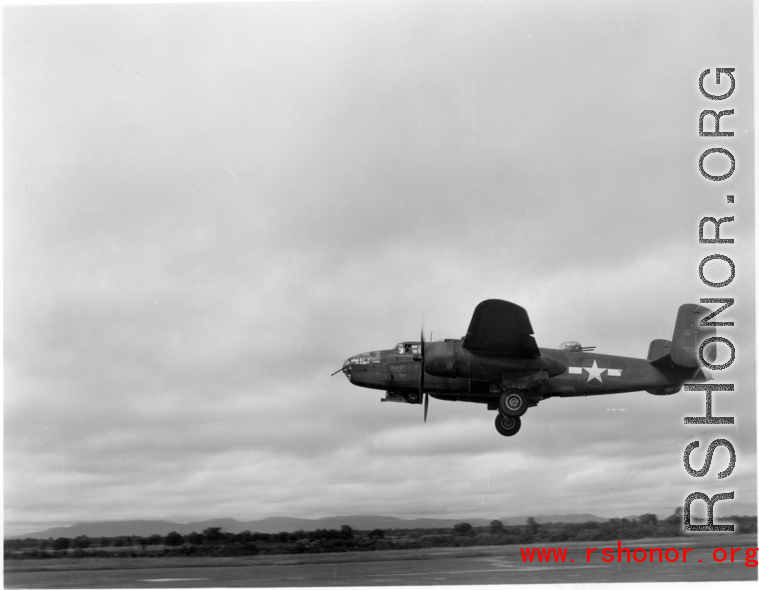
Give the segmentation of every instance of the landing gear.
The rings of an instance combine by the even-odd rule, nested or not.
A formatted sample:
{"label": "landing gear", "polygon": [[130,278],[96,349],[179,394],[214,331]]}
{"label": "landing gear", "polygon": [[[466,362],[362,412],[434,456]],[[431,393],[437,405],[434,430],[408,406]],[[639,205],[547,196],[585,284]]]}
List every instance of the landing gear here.
{"label": "landing gear", "polygon": [[496,429],[502,436],[513,436],[520,430],[521,424],[521,420],[517,415],[516,417],[505,415],[499,413],[496,417],[495,424]]}
{"label": "landing gear", "polygon": [[503,393],[499,398],[498,407],[499,412],[504,415],[518,418],[524,414],[528,407],[528,400],[526,396],[521,390],[511,389]]}

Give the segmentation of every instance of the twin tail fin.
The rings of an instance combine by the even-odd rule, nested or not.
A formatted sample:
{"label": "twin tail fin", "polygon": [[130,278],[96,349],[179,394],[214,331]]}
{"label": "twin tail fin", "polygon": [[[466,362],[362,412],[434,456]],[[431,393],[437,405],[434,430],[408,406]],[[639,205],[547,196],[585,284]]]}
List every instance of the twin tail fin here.
{"label": "twin tail fin", "polygon": [[[700,368],[701,364],[699,360],[699,347],[704,340],[716,335],[716,328],[709,326],[700,326],[700,320],[712,311],[708,308],[695,304],[685,304],[680,306],[677,316],[672,341],[659,339],[651,341],[647,358],[655,365],[667,365],[671,362],[680,367],[687,368]],[[716,346],[712,344],[706,347],[703,352],[704,359],[711,363],[716,359]]]}

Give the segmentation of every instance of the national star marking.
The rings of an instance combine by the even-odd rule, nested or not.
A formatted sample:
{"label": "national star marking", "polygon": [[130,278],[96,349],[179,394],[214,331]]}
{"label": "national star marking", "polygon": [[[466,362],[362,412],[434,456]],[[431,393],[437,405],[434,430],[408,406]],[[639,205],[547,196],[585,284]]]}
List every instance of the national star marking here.
{"label": "national star marking", "polygon": [[603,384],[602,374],[605,370],[607,376],[620,377],[622,376],[622,370],[610,368],[608,369],[598,367],[596,360],[593,360],[593,367],[584,367],[570,366],[567,373],[571,374],[582,375],[584,370],[588,372],[588,383],[594,378]]}
{"label": "national star marking", "polygon": [[602,383],[603,383],[601,376],[603,371],[607,369],[599,368],[596,361],[594,359],[592,367],[584,367],[584,370],[588,372],[588,378],[587,382],[589,382],[593,379],[595,379]]}

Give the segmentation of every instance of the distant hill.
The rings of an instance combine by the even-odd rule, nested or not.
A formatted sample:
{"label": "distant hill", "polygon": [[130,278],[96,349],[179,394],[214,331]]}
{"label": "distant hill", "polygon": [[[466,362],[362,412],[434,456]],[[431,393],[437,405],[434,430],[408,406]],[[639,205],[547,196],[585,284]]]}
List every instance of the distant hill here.
{"label": "distant hill", "polygon": [[[605,522],[609,519],[600,517],[587,513],[579,514],[551,515],[537,515],[533,517],[535,521],[541,524],[554,523],[573,523],[596,522]],[[528,517],[508,517],[500,519],[504,525],[521,525],[526,524]]]}
{"label": "distant hill", "polygon": [[[57,527],[22,535],[14,535],[8,538],[51,538],[65,537],[72,538],[82,535],[97,537],[166,535],[170,532],[175,531],[183,535],[213,527],[220,527],[224,532],[237,533],[248,530],[253,532],[268,533],[290,532],[298,530],[311,531],[318,529],[338,529],[343,525],[347,525],[356,530],[438,528],[451,527],[460,522],[468,522],[474,526],[487,526],[493,519],[478,518],[464,519],[420,518],[407,520],[388,516],[360,516],[338,516],[315,519],[307,519],[284,517],[273,517],[252,521],[240,521],[229,518],[220,518],[188,523],[187,524],[156,520],[108,521],[80,523],[66,527]],[[555,522],[574,523],[591,521],[604,523],[607,519],[590,514],[568,514],[566,515],[535,515],[535,520],[539,523],[548,523]],[[507,517],[499,519],[505,525],[522,525],[526,523],[528,516],[522,517]]]}

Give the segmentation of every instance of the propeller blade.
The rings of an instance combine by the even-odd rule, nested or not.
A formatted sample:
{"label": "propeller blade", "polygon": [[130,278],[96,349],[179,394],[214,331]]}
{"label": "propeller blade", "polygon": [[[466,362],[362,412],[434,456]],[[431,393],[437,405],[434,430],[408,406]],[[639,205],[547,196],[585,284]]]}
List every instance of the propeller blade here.
{"label": "propeller blade", "polygon": [[425,398],[424,421],[426,422],[427,411],[428,403],[428,398],[425,394],[424,389],[425,360],[424,355],[425,351],[425,347],[424,328],[422,327],[421,333],[420,356],[420,380],[419,385],[420,401],[422,396],[426,397]]}
{"label": "propeller blade", "polygon": [[425,393],[424,408],[424,421],[426,424],[428,410],[429,400],[429,395]]}

